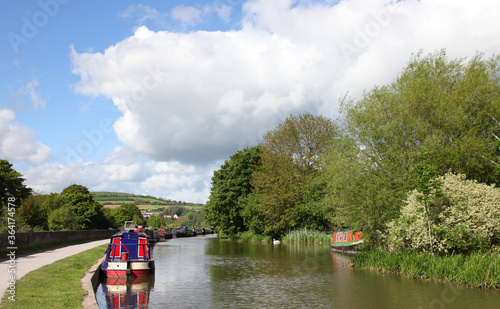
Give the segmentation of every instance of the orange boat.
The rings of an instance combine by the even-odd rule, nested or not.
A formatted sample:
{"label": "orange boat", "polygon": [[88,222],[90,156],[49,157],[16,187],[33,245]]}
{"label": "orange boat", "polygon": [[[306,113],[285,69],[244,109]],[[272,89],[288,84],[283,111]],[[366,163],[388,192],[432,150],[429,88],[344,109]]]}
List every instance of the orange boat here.
{"label": "orange boat", "polygon": [[363,231],[355,232],[351,230],[346,230],[342,231],[338,230],[332,235],[331,246],[332,250],[336,251],[345,252],[352,252],[359,251],[360,246],[363,242]]}

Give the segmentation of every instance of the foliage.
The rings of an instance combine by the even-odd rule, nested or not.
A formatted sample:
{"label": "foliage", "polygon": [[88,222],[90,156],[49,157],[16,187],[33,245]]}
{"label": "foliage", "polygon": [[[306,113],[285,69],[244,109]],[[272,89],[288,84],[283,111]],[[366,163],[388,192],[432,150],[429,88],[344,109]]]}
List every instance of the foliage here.
{"label": "foliage", "polygon": [[61,207],[51,212],[48,218],[48,226],[49,230],[54,231],[62,231],[77,230],[79,226],[78,225],[78,219],[75,213],[72,208],[66,207]]}
{"label": "foliage", "polygon": [[215,171],[212,180],[212,184],[210,196],[205,208],[204,213],[206,220],[215,226],[217,232],[221,235],[234,235],[249,228],[245,226],[242,213],[244,210],[245,200],[247,196],[253,192],[252,179],[254,171],[260,166],[260,147],[246,148],[231,156],[230,160],[226,160],[219,170]]}
{"label": "foliage", "polygon": [[[444,177],[437,178],[442,184],[442,194],[436,195],[435,191],[429,192],[428,197],[435,211],[428,220],[423,210],[425,206],[423,200],[418,198],[420,193],[416,190],[410,192],[404,206],[402,207],[400,217],[388,223],[388,233],[387,240],[391,249],[405,248],[420,252],[431,251],[429,245],[432,239],[435,251],[442,254],[452,252],[468,252],[485,249],[493,244],[500,244],[500,198],[500,189],[494,186],[490,186],[466,179],[465,175],[456,175],[448,172]],[[429,236],[428,229],[428,221],[433,233]]]}
{"label": "foliage", "polygon": [[376,230],[384,231],[387,222],[397,217],[406,193],[414,188],[417,172],[414,166],[420,162],[420,155],[425,148],[438,175],[442,175],[448,171],[465,174],[470,178],[486,183],[499,183],[500,179],[495,173],[499,151],[494,147],[500,132],[500,127],[495,119],[500,119],[499,57],[484,60],[480,53],[467,62],[463,60],[448,60],[444,50],[424,57],[421,53],[414,56],[399,76],[389,85],[378,87],[364,94],[360,100],[354,101],[346,96],[342,100],[342,109],[344,132],[342,138],[332,146],[325,168],[324,176],[328,186],[324,201],[335,207],[335,226],[363,226],[368,234],[374,235]]}
{"label": "foliage", "polygon": [[36,229],[43,230],[49,230],[48,219],[51,212],[55,210],[60,208],[62,205],[58,194],[53,193],[49,195],[34,194],[22,200],[21,204],[17,212],[19,220],[27,224]]}
{"label": "foliage", "polygon": [[315,230],[301,229],[303,230],[298,230],[292,231],[288,233],[283,237],[282,241],[292,243],[296,242],[307,243],[322,243],[329,244],[330,240],[331,240],[331,236],[323,232]]}
{"label": "foliage", "polygon": [[111,212],[111,216],[113,219],[114,227],[119,228],[123,227],[125,221],[135,221],[139,225],[144,225],[146,222],[143,217],[139,208],[135,204],[127,203],[115,208]]}
{"label": "foliage", "polygon": [[231,236],[230,240],[235,240],[239,242],[251,242],[256,243],[254,242],[266,243],[270,243],[272,242],[272,238],[273,237],[260,234],[257,234],[251,231],[248,231],[234,235]]}
{"label": "foliage", "polygon": [[27,187],[24,183],[25,179],[23,179],[21,174],[14,170],[12,164],[6,160],[0,159],[0,211],[3,211],[7,206],[8,200],[7,202],[8,197],[13,197],[16,199],[16,203],[20,203],[23,198],[27,198],[31,193],[31,189]]}
{"label": "foliage", "polygon": [[261,199],[261,213],[266,217],[266,222],[263,228],[263,232],[274,237],[279,237],[287,231],[305,225],[300,220],[300,213],[303,209],[301,204],[304,193],[315,177],[324,166],[323,155],[337,133],[337,129],[332,121],[322,116],[317,116],[307,113],[296,116],[290,116],[275,129],[267,133],[262,144],[262,168],[254,174],[254,184]]}
{"label": "foliage", "polygon": [[102,206],[101,204],[94,200],[92,195],[86,187],[74,184],[69,186],[62,191],[59,197],[64,205],[63,207],[68,207],[74,211],[77,219],[77,224],[78,228],[83,230],[88,229],[106,228],[106,222],[101,210]]}
{"label": "foliage", "polygon": [[159,216],[153,216],[148,220],[146,225],[149,227],[150,226],[154,228],[160,228],[164,226],[165,224],[165,220],[164,222],[163,217]]}

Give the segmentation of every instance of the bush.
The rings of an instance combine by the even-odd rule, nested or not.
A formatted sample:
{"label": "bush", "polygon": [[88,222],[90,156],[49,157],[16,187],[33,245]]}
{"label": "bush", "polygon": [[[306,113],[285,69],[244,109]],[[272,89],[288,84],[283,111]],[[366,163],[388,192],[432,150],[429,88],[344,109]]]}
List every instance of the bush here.
{"label": "bush", "polygon": [[[499,244],[500,234],[500,189],[470,180],[466,180],[465,175],[456,175],[448,172],[444,177],[438,177],[442,182],[443,197],[438,198],[431,193],[432,202],[430,206],[432,215],[427,219],[423,211],[424,207],[423,202],[417,198],[419,194],[416,190],[410,192],[404,206],[402,207],[400,217],[388,224],[387,242],[391,250],[399,248],[411,249],[420,252],[430,252],[430,236],[434,247],[432,251],[440,253],[459,252],[465,253],[484,249],[492,245]],[[431,236],[428,232],[427,220],[431,220]]]}

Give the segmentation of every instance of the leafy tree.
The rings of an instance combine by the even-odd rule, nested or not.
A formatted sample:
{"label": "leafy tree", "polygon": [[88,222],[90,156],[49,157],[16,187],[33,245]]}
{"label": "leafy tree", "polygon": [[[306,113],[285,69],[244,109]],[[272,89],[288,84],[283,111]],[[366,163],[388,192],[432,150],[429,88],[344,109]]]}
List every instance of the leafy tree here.
{"label": "leafy tree", "polygon": [[146,222],[143,217],[139,208],[134,204],[130,203],[126,203],[116,208],[111,211],[111,216],[113,217],[114,225],[117,228],[123,227],[124,221],[135,221],[139,225],[144,225]]}
{"label": "leafy tree", "polygon": [[68,207],[61,207],[51,212],[48,218],[48,224],[49,230],[54,231],[58,231],[77,230],[79,227],[78,223],[78,219],[75,213],[72,208]]}
{"label": "leafy tree", "polygon": [[425,56],[420,53],[412,58],[407,66],[392,84],[376,88],[364,94],[360,100],[355,101],[347,97],[342,99],[342,120],[345,132],[342,144],[332,147],[325,175],[328,185],[326,198],[336,209],[336,225],[353,226],[363,226],[368,233],[385,229],[385,224],[397,216],[407,192],[415,188],[415,180],[418,176],[415,167],[424,148],[428,152],[429,160],[439,176],[451,170],[482,182],[499,184],[500,180],[495,173],[498,150],[495,146],[500,129],[495,119],[500,119],[500,108],[499,57],[484,60],[480,53],[467,62],[463,60],[448,60],[444,50]]}
{"label": "leafy tree", "polygon": [[165,225],[165,222],[161,216],[152,216],[147,222],[147,226],[150,226],[154,228],[160,228]]}
{"label": "leafy tree", "polygon": [[16,205],[21,202],[21,200],[28,197],[31,193],[31,189],[27,187],[24,183],[25,179],[23,179],[21,174],[14,170],[12,164],[6,160],[0,160],[0,198],[1,206],[0,210],[7,208],[8,198],[13,196],[16,200]]}
{"label": "leafy tree", "polygon": [[337,133],[337,128],[332,121],[322,116],[317,116],[307,113],[296,116],[292,115],[276,128],[265,135],[262,145],[262,168],[255,174],[254,184],[261,198],[261,210],[267,221],[264,227],[264,233],[272,236],[279,237],[287,231],[300,227],[306,223],[300,221],[300,212],[310,213],[310,210],[302,208],[304,206],[301,202],[305,191],[324,166],[323,156],[332,142]]}
{"label": "leafy tree", "polygon": [[211,193],[208,201],[204,209],[205,219],[212,224],[220,235],[234,235],[249,228],[245,226],[242,213],[244,208],[243,199],[253,192],[252,179],[254,171],[260,166],[260,148],[258,147],[246,148],[233,155],[222,165],[220,170],[214,172],[212,179]]}
{"label": "leafy tree", "polygon": [[169,206],[171,207],[166,207],[163,212],[164,214],[173,216],[174,215],[180,216],[187,212],[187,208],[186,207],[178,206]]}
{"label": "leafy tree", "polygon": [[106,224],[105,218],[101,210],[102,206],[100,203],[94,200],[92,195],[85,186],[73,184],[64,189],[61,193],[59,197],[64,206],[73,210],[76,216],[78,229],[89,229],[106,228],[105,224]]}

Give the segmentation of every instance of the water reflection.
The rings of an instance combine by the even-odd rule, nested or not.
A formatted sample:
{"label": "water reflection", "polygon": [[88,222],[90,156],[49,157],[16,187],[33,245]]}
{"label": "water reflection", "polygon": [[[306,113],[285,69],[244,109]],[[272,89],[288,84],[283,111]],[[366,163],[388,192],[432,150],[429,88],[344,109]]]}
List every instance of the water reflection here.
{"label": "water reflection", "polygon": [[97,299],[99,308],[107,308],[111,309],[126,308],[148,308],[150,296],[150,290],[153,286],[154,282],[154,276],[147,276],[149,277],[126,278],[110,278],[102,280],[96,295],[101,296],[95,298]]}

